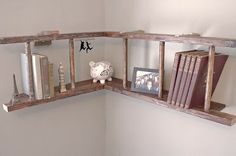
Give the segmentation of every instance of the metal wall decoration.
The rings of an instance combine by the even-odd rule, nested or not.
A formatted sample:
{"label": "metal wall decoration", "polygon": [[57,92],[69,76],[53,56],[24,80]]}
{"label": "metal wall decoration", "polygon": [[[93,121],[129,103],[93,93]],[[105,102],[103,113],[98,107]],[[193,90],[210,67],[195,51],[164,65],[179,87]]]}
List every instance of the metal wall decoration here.
{"label": "metal wall decoration", "polygon": [[93,47],[92,42],[88,41],[92,39],[90,39],[88,40],[80,40],[80,47],[79,52],[84,52],[88,53],[89,52],[93,49],[94,49],[94,45]]}
{"label": "metal wall decoration", "polygon": [[19,93],[16,82],[15,74],[13,74],[13,84],[14,90],[12,96],[11,103],[12,105],[16,103],[20,102]]}

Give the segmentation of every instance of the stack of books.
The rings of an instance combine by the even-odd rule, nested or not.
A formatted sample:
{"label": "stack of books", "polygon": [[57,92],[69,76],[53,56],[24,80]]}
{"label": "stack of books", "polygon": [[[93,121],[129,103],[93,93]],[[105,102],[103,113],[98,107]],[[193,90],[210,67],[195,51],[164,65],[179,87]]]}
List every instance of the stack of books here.
{"label": "stack of books", "polygon": [[[188,109],[194,107],[200,107],[200,108],[204,107],[204,103],[206,87],[207,70],[208,64],[208,52],[199,50],[193,50],[191,51],[179,52],[175,54],[174,64],[173,64],[171,80],[167,101],[167,103],[179,107]],[[213,79],[212,94],[216,87],[216,86],[221,74],[226,61],[228,59],[228,55],[221,54],[216,52],[215,58],[214,71]]]}
{"label": "stack of books", "polygon": [[[33,79],[34,95],[35,99],[42,99],[49,98],[54,96],[54,89],[53,70],[53,64],[49,63],[48,58],[47,56],[39,54],[34,53],[33,55],[32,53],[32,59],[33,75]],[[29,95],[29,85],[28,80],[29,76],[28,69],[28,62],[27,55],[24,53],[22,53],[21,56],[21,66],[22,76],[23,92],[28,95]]]}

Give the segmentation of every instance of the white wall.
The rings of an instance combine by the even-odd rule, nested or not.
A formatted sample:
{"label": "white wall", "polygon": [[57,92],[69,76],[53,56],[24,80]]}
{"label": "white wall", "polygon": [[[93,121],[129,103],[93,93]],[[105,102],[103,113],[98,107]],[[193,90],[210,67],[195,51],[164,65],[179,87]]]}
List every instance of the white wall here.
{"label": "white wall", "polygon": [[[7,113],[0,109],[0,156],[28,156],[32,155],[39,156],[50,156],[54,155],[61,156],[72,156],[76,155],[87,156],[104,156],[105,121],[104,98],[104,91],[92,94],[84,95],[54,102],[49,104],[37,106],[14,112]],[[50,0],[25,0],[19,1],[15,0],[9,1],[5,0],[1,0],[0,11],[0,17],[1,21],[0,36],[33,35],[43,30],[58,30],[62,33],[96,31],[104,31],[104,6],[102,0]],[[21,52],[24,52],[24,44],[16,44],[12,45],[0,45],[0,70],[1,74],[0,89],[0,104],[10,101],[13,90],[12,74],[15,73],[19,90],[22,91],[21,81],[21,77],[19,56]],[[69,80],[68,62],[68,41],[54,41],[52,46],[38,48],[32,47],[34,52],[39,52],[47,55],[50,61],[54,63],[55,85],[58,85],[58,77],[57,70],[59,62],[62,61],[65,66],[66,82]],[[99,39],[95,41],[95,50],[89,54],[79,53],[78,48],[80,42],[76,40],[76,52],[75,56],[76,62],[76,79],[82,80],[88,78],[89,74],[89,70],[88,62],[91,60],[103,60],[103,41]]]}
{"label": "white wall", "polygon": [[0,113],[0,121],[1,125],[0,136],[0,156],[29,156],[33,155],[38,156],[51,156],[55,155],[60,156],[66,156],[64,155],[72,156],[76,155],[81,156],[104,156],[104,151],[105,147],[104,145],[105,131],[104,92],[100,90],[99,92],[82,95],[62,100],[17,111],[9,113],[4,112],[1,108]]}
{"label": "white wall", "polygon": [[[234,147],[236,130],[236,126],[228,127],[171,110],[152,105],[145,102],[124,96],[119,97],[114,93],[106,92],[106,117],[107,121],[106,140],[106,156],[132,156],[155,155],[176,156],[174,155],[192,156],[215,155],[220,156],[227,155],[234,156],[236,152]],[[236,38],[235,4],[234,0],[217,1],[211,0],[151,0],[147,1],[137,0],[131,0],[127,1],[123,0],[118,1],[114,0],[105,0],[106,30],[129,31],[144,29],[147,32],[158,33],[181,34],[194,32],[199,33],[203,36],[211,36],[232,38]],[[214,100],[227,104],[229,107],[224,111],[236,113],[236,106],[235,85],[236,73],[235,69],[236,63],[236,58],[235,49],[217,47],[217,51],[222,51],[227,54],[231,55],[226,64],[221,78],[213,97]],[[137,40],[131,40],[129,47],[129,79],[131,79],[133,68],[135,66],[154,68],[158,68],[158,42],[149,42]],[[105,58],[112,62],[115,68],[115,75],[121,78],[122,76],[122,42],[119,38],[112,41],[107,41]],[[165,88],[169,88],[171,69],[175,52],[194,48],[205,49],[209,47],[196,46],[185,44],[166,43],[165,72]]]}
{"label": "white wall", "polygon": [[[212,155],[220,156],[225,155],[234,156],[236,152],[234,147],[236,138],[236,131],[235,126],[229,127],[171,110],[150,104],[149,103],[107,91],[103,91],[61,100],[48,104],[33,107],[10,113],[6,113],[0,108],[0,156],[55,155],[61,156],[68,155],[97,156],[127,156],[160,155],[170,156],[181,155],[185,156]],[[209,0],[200,0],[196,1],[190,0],[153,0],[145,1],[137,0],[121,1],[111,0],[64,0],[56,1],[36,0],[10,1],[2,0],[0,7],[1,26],[0,35],[5,36],[35,34],[43,30],[59,30],[63,33],[72,32],[97,31],[105,30],[130,31],[143,28],[146,32],[178,34],[196,32],[206,36],[231,37],[236,39],[234,0],[227,0],[220,2]],[[82,73],[75,76],[78,81],[88,78],[89,72],[87,64],[91,60],[101,60],[105,58],[111,61],[115,68],[115,76],[122,77],[122,50],[121,39],[105,40],[108,45],[104,48],[104,40],[96,39],[95,43],[96,51],[89,54],[76,53],[76,71]],[[21,74],[19,68],[19,54],[24,51],[23,43],[14,45],[0,45],[0,69],[1,73],[0,90],[0,103],[9,102],[12,92],[12,74],[16,72],[18,87],[21,92]],[[232,55],[227,63],[222,77],[213,98],[230,106],[227,111],[236,113],[234,91],[236,74],[234,70],[235,62],[235,49],[224,49],[216,48]],[[129,79],[131,79],[132,67],[138,66],[158,68],[157,60],[158,42],[131,41],[129,60]],[[33,48],[33,52],[40,52],[48,55],[50,61],[57,65],[61,60],[65,66],[68,83],[68,61],[64,58],[68,58],[68,47],[66,41],[57,41],[50,47]],[[166,57],[166,76],[165,87],[168,88],[174,52],[193,48],[192,45],[174,44],[168,43]],[[53,74],[57,77],[57,69],[55,68]],[[59,83],[55,77],[55,84]],[[75,48],[78,52],[78,43]],[[195,47],[207,49],[207,47]],[[185,136],[181,135],[185,131]]]}
{"label": "white wall", "polygon": [[106,90],[106,156],[150,156],[154,155],[161,156],[226,156],[235,156],[236,152],[235,146],[236,142],[236,126],[230,127],[226,126],[203,119],[172,110],[143,101],[122,95],[118,96],[118,94]]}

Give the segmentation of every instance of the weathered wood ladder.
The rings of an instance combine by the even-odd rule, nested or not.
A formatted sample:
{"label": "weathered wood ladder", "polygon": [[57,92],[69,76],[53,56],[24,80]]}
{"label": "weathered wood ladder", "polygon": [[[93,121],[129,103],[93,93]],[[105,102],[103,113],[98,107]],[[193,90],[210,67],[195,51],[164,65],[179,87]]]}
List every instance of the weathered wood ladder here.
{"label": "weathered wood ladder", "polygon": [[[106,89],[110,90],[134,97],[140,98],[145,100],[151,102],[170,108],[217,122],[228,125],[233,125],[236,121],[236,116],[229,114],[221,112],[220,111],[223,107],[218,105],[218,103],[211,102],[212,89],[214,65],[215,51],[215,46],[236,48],[236,39],[229,39],[209,37],[191,36],[181,36],[162,34],[157,34],[145,33],[142,31],[136,31],[132,32],[92,32],[76,33],[62,34],[42,35],[30,36],[8,37],[0,37],[0,44],[25,43],[25,52],[30,63],[28,65],[29,78],[30,94],[29,98],[25,101],[21,103],[14,105],[9,104],[11,103],[3,104],[4,108],[7,112],[38,104],[50,102],[55,100],[90,92],[101,89]],[[204,110],[196,109],[198,108],[190,109],[177,108],[166,103],[165,97],[166,93],[163,89],[164,77],[164,68],[165,46],[165,42],[169,42],[186,43],[204,45],[209,46],[209,58],[207,76],[207,82],[205,98]],[[75,72],[74,49],[74,39],[79,38],[88,38],[90,37],[102,37],[119,38],[123,39],[124,55],[123,63],[124,67],[123,72],[123,82],[117,79],[114,81],[105,85],[95,84],[91,84],[90,81],[79,82],[75,82]],[[66,86],[70,88],[66,93],[57,94],[53,97],[49,99],[34,100],[33,85],[31,44],[29,43],[36,41],[59,40],[63,40],[68,38],[69,42],[69,51],[70,73],[70,84]],[[160,79],[159,88],[159,92],[158,97],[153,97],[153,95],[149,95],[138,93],[131,92],[129,84],[127,77],[128,67],[128,39],[137,39],[159,41],[159,75]],[[214,106],[211,106],[211,103],[213,103]],[[56,91],[58,88],[56,86]]]}

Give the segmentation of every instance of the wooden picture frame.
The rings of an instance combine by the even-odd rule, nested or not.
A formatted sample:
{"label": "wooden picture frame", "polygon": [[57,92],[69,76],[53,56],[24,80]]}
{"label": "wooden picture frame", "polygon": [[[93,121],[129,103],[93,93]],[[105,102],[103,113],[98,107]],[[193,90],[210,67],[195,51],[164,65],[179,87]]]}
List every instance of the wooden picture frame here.
{"label": "wooden picture frame", "polygon": [[145,93],[158,94],[159,90],[159,69],[152,69],[146,68],[134,67],[132,81],[131,87],[131,91],[140,92]]}

